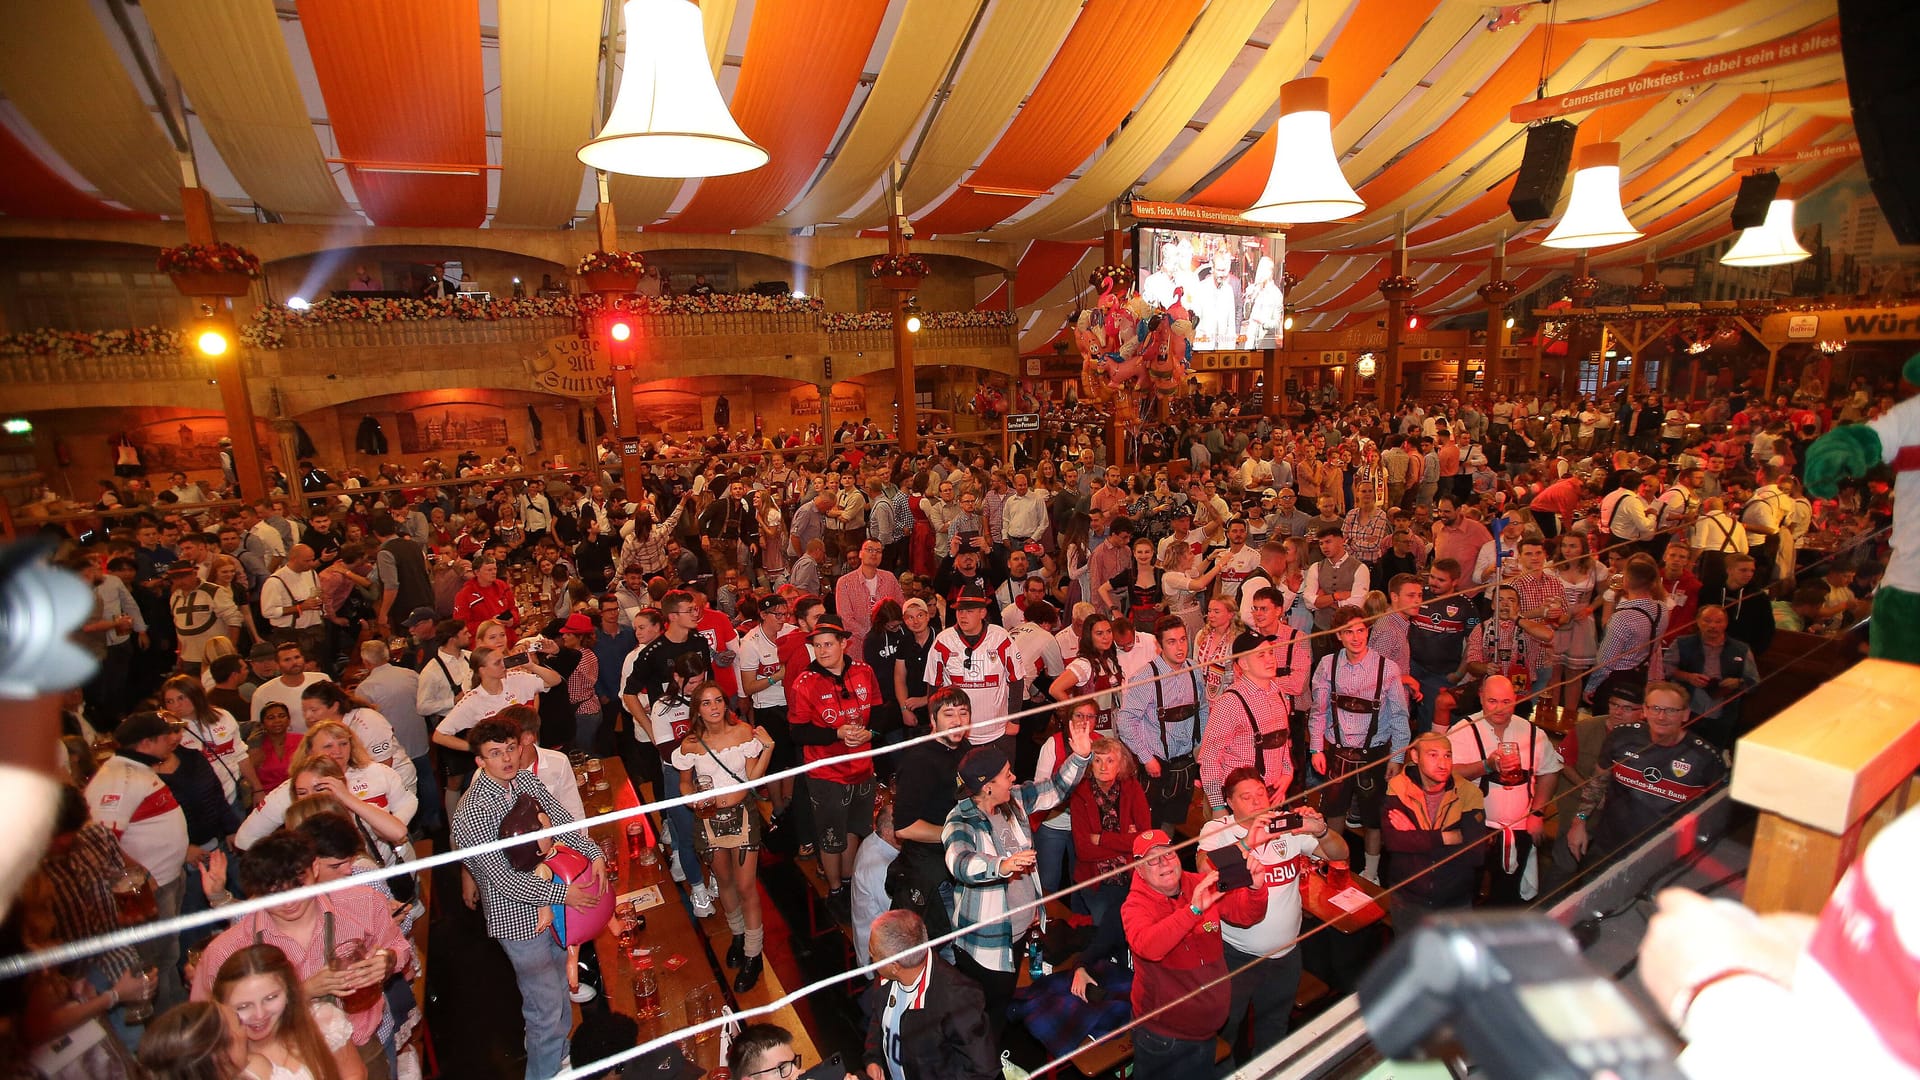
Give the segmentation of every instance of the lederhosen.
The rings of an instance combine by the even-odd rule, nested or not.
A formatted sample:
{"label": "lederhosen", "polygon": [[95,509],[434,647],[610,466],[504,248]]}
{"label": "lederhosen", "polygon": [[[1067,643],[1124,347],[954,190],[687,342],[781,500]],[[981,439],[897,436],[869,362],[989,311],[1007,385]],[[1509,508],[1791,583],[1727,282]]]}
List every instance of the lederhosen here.
{"label": "lederhosen", "polygon": [[[1192,702],[1169,709],[1165,706],[1161,679],[1153,679],[1156,711],[1162,749],[1162,769],[1159,778],[1147,777],[1146,792],[1152,820],[1181,822],[1186,819],[1197,775],[1197,762],[1192,748],[1177,757],[1171,754],[1167,734],[1167,727],[1193,721],[1205,692],[1197,673],[1189,666],[1188,671],[1194,695]],[[1197,746],[1197,731],[1190,741]]]}
{"label": "lederhosen", "polygon": [[[1330,670],[1329,727],[1327,734],[1327,749],[1329,769],[1339,786],[1329,799],[1329,803],[1337,806],[1344,801],[1339,797],[1350,782],[1355,800],[1374,801],[1384,790],[1385,778],[1376,764],[1388,757],[1390,745],[1375,746],[1381,707],[1384,702],[1384,655],[1376,655],[1375,699],[1340,694],[1337,674],[1342,661],[1336,654]],[[1361,745],[1352,748],[1343,744],[1339,712],[1369,713],[1369,726]]]}
{"label": "lederhosen", "polygon": [[1643,689],[1650,678],[1652,657],[1658,646],[1658,619],[1640,606],[1615,610],[1615,619],[1626,613],[1637,613],[1648,621],[1648,645],[1639,663],[1632,667],[1613,671],[1606,676],[1598,688],[1594,700],[1594,707],[1598,709],[1606,706],[1615,687],[1625,685]]}
{"label": "lederhosen", "polygon": [[[1488,846],[1487,863],[1490,872],[1494,874],[1493,885],[1496,896],[1510,889],[1512,894],[1501,899],[1518,902],[1518,890],[1533,849],[1531,836],[1524,827],[1501,828],[1495,825],[1494,842]],[[1529,735],[1524,752],[1524,764],[1515,780],[1510,781],[1486,767],[1477,783],[1485,797],[1493,786],[1508,788],[1525,787],[1531,803],[1536,777],[1532,767],[1536,757],[1540,728],[1528,722]],[[1489,756],[1477,722],[1469,722],[1467,726],[1473,737],[1482,762],[1489,763]]]}
{"label": "lederhosen", "polygon": [[[1226,691],[1233,695],[1247,712],[1253,735],[1254,767],[1263,782],[1267,782],[1266,754],[1270,751],[1280,751],[1291,766],[1291,749],[1288,730],[1283,713],[1283,727],[1277,731],[1264,731],[1260,728],[1257,714],[1245,697],[1237,690]],[[1275,788],[1270,781],[1267,785],[1270,792]]]}

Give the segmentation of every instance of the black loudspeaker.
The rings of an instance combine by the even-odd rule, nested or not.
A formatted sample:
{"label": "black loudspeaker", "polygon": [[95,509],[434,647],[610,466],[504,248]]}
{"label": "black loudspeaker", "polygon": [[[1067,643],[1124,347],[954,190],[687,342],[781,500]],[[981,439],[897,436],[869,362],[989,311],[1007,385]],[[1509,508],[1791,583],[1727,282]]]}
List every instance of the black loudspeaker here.
{"label": "black loudspeaker", "polygon": [[1764,223],[1770,205],[1777,195],[1780,184],[1778,172],[1768,171],[1743,176],[1731,214],[1731,226],[1736,230],[1758,227]]}
{"label": "black loudspeaker", "polygon": [[1568,121],[1554,120],[1532,126],[1528,130],[1523,159],[1508,201],[1510,211],[1515,220],[1522,222],[1538,220],[1551,216],[1559,200],[1567,178],[1573,152],[1577,125]]}
{"label": "black loudspeaker", "polygon": [[1920,50],[1920,17],[1910,0],[1839,0],[1841,50],[1855,127],[1867,176],[1886,223],[1900,244],[1920,244],[1920,141],[1914,137],[1914,116],[1920,114],[1920,67],[1912,60]]}

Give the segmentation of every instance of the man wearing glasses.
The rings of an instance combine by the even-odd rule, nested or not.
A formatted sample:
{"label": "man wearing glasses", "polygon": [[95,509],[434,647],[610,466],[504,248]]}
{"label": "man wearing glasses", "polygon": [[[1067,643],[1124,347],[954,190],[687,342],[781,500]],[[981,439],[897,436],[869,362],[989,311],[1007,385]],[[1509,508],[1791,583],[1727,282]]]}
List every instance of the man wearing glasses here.
{"label": "man wearing glasses", "polygon": [[726,1063],[729,1074],[739,1080],[793,1080],[797,1075],[812,1080],[852,1080],[853,1075],[840,1067],[837,1058],[806,1070],[802,1057],[793,1047],[791,1033],[776,1025],[756,1023],[747,1025],[730,1043]]}
{"label": "man wearing glasses", "polygon": [[1579,808],[1567,834],[1568,850],[1576,859],[1603,858],[1621,846],[1641,840],[1675,818],[1682,807],[1711,791],[1728,773],[1721,751],[1689,730],[1688,689],[1669,681],[1647,683],[1641,721],[1611,728],[1602,744],[1594,776],[1581,792]]}

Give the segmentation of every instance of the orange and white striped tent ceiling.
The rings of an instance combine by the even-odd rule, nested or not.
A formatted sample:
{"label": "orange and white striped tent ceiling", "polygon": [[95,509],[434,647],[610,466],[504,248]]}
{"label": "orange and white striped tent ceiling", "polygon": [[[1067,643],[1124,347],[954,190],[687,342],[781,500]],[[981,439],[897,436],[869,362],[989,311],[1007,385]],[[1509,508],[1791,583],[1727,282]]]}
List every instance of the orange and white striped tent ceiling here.
{"label": "orange and white striped tent ceiling", "polygon": [[[1271,165],[1279,86],[1307,74],[1330,79],[1335,143],[1346,175],[1368,206],[1357,219],[1291,230],[1289,269],[1301,279],[1289,301],[1320,310],[1365,310],[1403,221],[1422,308],[1437,313],[1469,303],[1503,234],[1513,278],[1525,286],[1566,265],[1566,254],[1537,246],[1554,219],[1517,225],[1505,209],[1526,136],[1508,111],[1541,90],[1556,95],[1746,48],[1834,22],[1835,0],[1564,0],[1508,5],[1462,0],[701,0],[709,58],[739,125],[772,154],[767,167],[739,176],[687,182],[615,177],[610,188],[621,225],[686,232],[863,230],[884,224],[883,180],[891,162],[906,163],[905,206],[920,235],[976,236],[1025,244],[1015,302],[1034,311],[1072,303],[1073,267],[1088,264],[1108,206],[1127,195],[1242,210],[1259,195]],[[0,214],[41,218],[131,218],[178,214],[182,155],[226,208],[275,220],[409,226],[555,228],[590,214],[596,185],[573,151],[593,133],[619,73],[601,62],[603,42],[626,34],[617,0],[158,0],[116,6],[64,1],[7,4],[12,32],[0,37]],[[1596,255],[1601,265],[1670,256],[1725,238],[1741,153],[1815,148],[1853,134],[1840,54],[1833,52],[1576,114],[1580,142],[1620,141],[1625,208],[1646,238]],[[1855,164],[1829,159],[1782,170],[1788,183],[1806,192]]]}

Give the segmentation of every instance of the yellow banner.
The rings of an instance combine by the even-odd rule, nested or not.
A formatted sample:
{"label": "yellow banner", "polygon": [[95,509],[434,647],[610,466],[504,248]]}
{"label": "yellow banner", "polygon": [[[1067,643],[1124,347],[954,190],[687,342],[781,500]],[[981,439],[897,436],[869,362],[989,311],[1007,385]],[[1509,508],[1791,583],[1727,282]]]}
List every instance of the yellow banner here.
{"label": "yellow banner", "polygon": [[527,359],[533,388],[543,392],[578,398],[592,398],[608,392],[614,382],[608,352],[599,340],[573,335],[550,338],[538,351]]}

